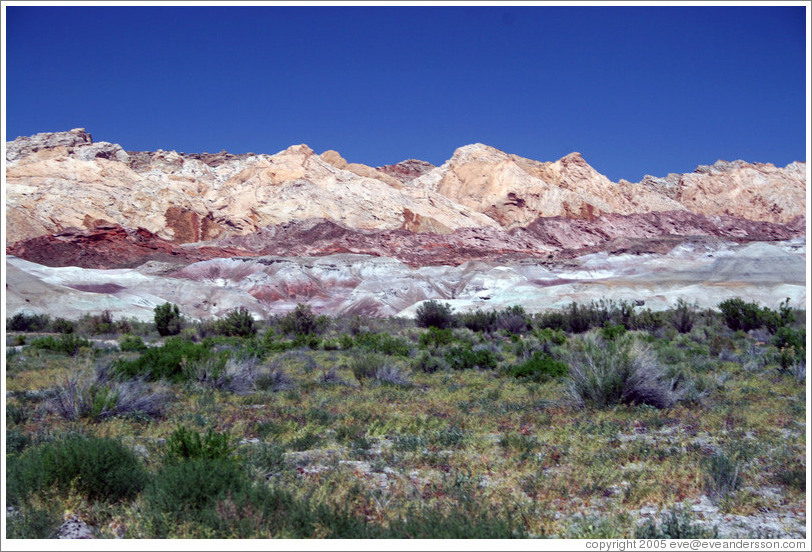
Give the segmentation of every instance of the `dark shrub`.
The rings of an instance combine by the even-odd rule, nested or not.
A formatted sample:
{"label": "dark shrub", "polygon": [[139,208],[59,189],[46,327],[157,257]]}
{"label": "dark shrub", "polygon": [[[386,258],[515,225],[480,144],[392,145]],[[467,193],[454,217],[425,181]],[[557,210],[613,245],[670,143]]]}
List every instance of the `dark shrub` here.
{"label": "dark shrub", "polygon": [[572,302],[566,311],[567,321],[569,331],[576,333],[582,333],[588,331],[592,326],[594,317],[592,312],[588,307]]}
{"label": "dark shrub", "polygon": [[745,303],[741,298],[732,298],[719,303],[718,307],[722,313],[726,324],[733,331],[748,331],[762,327],[762,310],[755,302]]}
{"label": "dark shrub", "polygon": [[37,332],[45,330],[49,322],[49,316],[45,314],[32,314],[18,313],[7,320],[7,328],[9,331],[30,332]]}
{"label": "dark shrub", "polygon": [[418,327],[426,328],[433,327],[444,329],[454,327],[455,321],[450,304],[443,304],[435,300],[430,300],[423,303],[417,308],[416,313],[415,321]]}
{"label": "dark shrub", "polygon": [[51,322],[50,327],[51,331],[58,333],[69,334],[74,332],[75,326],[73,322],[63,318],[56,318]]}
{"label": "dark shrub", "polygon": [[509,307],[498,313],[496,325],[498,329],[506,331],[513,334],[521,334],[526,332],[531,328],[530,319],[523,308],[517,305]]}
{"label": "dark shrub", "polygon": [[105,310],[100,314],[93,315],[87,314],[83,316],[79,319],[78,324],[81,333],[86,334],[94,335],[115,333],[117,329],[110,311]]}
{"label": "dark shrub", "polygon": [[474,310],[476,311],[458,314],[456,317],[461,325],[475,332],[484,332],[489,333],[497,331],[498,327],[497,322],[498,317],[496,312],[492,311],[483,311],[479,309]]}
{"label": "dark shrub", "polygon": [[154,321],[159,335],[164,336],[171,336],[179,334],[182,329],[182,321],[178,305],[167,303],[154,307]]}
{"label": "dark shrub", "polygon": [[16,465],[9,469],[9,501],[18,504],[32,493],[39,493],[53,488],[66,493],[73,487],[91,500],[110,500],[131,499],[145,486],[148,476],[133,452],[112,439],[72,435],[60,440],[44,443],[28,449],[12,462]]}
{"label": "dark shrub", "polygon": [[671,317],[671,321],[675,329],[680,333],[689,333],[693,327],[695,318],[695,306],[689,305],[683,298],[678,298],[676,307],[672,310]]}
{"label": "dark shrub", "polygon": [[58,339],[51,336],[47,336],[33,340],[30,345],[36,349],[40,349],[67,354],[71,356],[75,356],[81,347],[91,347],[92,345],[90,341],[80,338],[73,334],[62,334]]}
{"label": "dark shrub", "polygon": [[531,358],[520,364],[512,366],[508,371],[508,374],[516,378],[526,379],[539,382],[545,381],[566,375],[568,371],[567,365],[563,362],[556,360],[550,356],[541,352],[536,352]]}
{"label": "dark shrub", "polygon": [[329,319],[325,316],[317,316],[313,313],[310,305],[299,303],[293,311],[282,317],[279,323],[280,328],[283,333],[296,335],[321,334],[325,331],[329,324]]}
{"label": "dark shrub", "polygon": [[220,334],[228,336],[249,337],[255,336],[257,330],[255,326],[255,322],[253,317],[249,311],[243,307],[241,307],[232,311],[223,319],[217,322],[217,329]]}

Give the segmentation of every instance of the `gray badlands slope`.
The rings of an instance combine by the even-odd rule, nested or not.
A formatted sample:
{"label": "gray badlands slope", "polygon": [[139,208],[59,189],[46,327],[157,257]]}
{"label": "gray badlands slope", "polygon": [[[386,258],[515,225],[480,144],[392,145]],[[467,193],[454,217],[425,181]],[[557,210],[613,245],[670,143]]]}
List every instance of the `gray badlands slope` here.
{"label": "gray badlands slope", "polygon": [[72,318],[106,309],[115,315],[151,320],[153,307],[166,301],[181,305],[185,315],[196,318],[221,316],[240,305],[249,308],[257,317],[289,311],[298,302],[310,302],[317,311],[338,314],[391,315],[412,316],[420,301],[437,298],[448,302],[457,310],[498,308],[518,304],[533,312],[604,298],[645,301],[645,307],[660,310],[674,304],[679,297],[708,308],[729,297],[740,297],[776,307],[787,296],[795,306],[803,306],[806,300],[805,273],[805,238],[790,241],[741,245],[728,242],[711,246],[703,242],[681,244],[667,254],[627,255],[589,254],[550,268],[530,261],[501,266],[474,260],[458,266],[410,267],[395,259],[346,254],[310,258],[246,257],[201,261],[177,270],[160,263],[147,263],[137,269],[104,270],[41,266],[15,257],[8,257],[7,312],[12,313],[24,310]]}
{"label": "gray badlands slope", "polygon": [[84,129],[45,133],[6,142],[6,190],[7,316],[23,310],[73,318],[106,309],[117,315],[149,319],[156,304],[176,302],[188,317],[219,316],[241,305],[261,316],[285,311],[306,300],[321,312],[411,316],[419,301],[442,298],[461,310],[522,304],[530,312],[603,297],[643,301],[653,309],[666,308],[679,297],[710,307],[726,297],[738,296],[774,305],[788,296],[797,306],[805,303],[806,163],[796,162],[783,167],[738,161],[699,166],[693,173],[644,178],[640,183],[609,181],[575,152],[555,162],[541,162],[512,155],[479,143],[461,147],[440,167],[416,160],[375,168],[346,161],[335,150],[319,154],[302,144],[275,154],[188,154],[171,151],[127,152],[115,143],[95,142]]}

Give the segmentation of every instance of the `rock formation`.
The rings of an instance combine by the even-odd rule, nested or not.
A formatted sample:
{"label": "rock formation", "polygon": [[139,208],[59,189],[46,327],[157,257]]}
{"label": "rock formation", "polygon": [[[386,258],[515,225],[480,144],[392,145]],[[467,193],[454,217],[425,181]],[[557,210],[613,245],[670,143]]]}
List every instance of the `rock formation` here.
{"label": "rock formation", "polygon": [[274,155],[188,154],[171,151],[125,152],[119,145],[95,141],[83,128],[66,132],[40,134],[7,142],[7,243],[12,243],[73,228],[89,229],[104,223],[145,229],[161,238],[180,244],[251,234],[264,227],[313,218],[329,220],[357,230],[404,230],[414,233],[448,234],[463,228],[508,230],[530,226],[539,218],[560,217],[590,221],[604,214],[626,215],[661,212],[684,211],[710,216],[723,215],[757,221],[788,223],[805,213],[805,163],[793,163],[784,168],[738,161],[699,167],[693,174],[646,177],[641,183],[612,182],[589,165],[578,152],[554,162],[532,161],[478,143],[460,148],[440,168],[414,159],[378,168],[345,161],[335,150],[318,155],[305,145],[293,146]]}

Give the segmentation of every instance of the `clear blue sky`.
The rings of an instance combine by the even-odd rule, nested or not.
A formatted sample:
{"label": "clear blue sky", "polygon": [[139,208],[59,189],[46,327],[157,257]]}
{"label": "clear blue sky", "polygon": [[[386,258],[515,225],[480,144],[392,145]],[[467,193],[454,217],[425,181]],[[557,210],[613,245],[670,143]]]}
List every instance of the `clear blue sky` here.
{"label": "clear blue sky", "polygon": [[738,159],[782,165],[805,158],[805,12],[803,7],[306,7],[7,7],[7,138],[85,126],[95,139],[120,143],[127,150],[171,149],[187,152],[273,153],[302,142],[319,152],[334,148],[350,161],[376,166],[416,157],[440,165],[460,146],[479,141],[508,152],[546,162],[579,150],[591,165],[613,180],[691,171],[699,164]]}

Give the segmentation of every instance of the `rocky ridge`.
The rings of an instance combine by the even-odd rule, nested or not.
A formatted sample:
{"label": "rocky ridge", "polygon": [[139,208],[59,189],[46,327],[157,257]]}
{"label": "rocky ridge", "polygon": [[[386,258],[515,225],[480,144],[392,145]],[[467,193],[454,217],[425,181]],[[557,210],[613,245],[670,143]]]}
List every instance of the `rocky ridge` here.
{"label": "rocky ridge", "polygon": [[412,233],[449,234],[468,228],[504,231],[528,227],[540,219],[556,217],[590,221],[607,214],[627,215],[681,211],[709,216],[727,216],[762,222],[788,223],[805,214],[806,163],[796,162],[784,168],[738,161],[698,167],[695,173],[644,178],[640,183],[613,182],[596,171],[576,152],[554,162],[533,161],[480,144],[461,147],[440,168],[414,159],[378,168],[348,162],[332,149],[319,155],[305,145],[293,146],[276,154],[188,154],[171,151],[125,152],[118,144],[95,142],[83,128],[67,132],[39,134],[7,142],[7,243],[58,233],[70,228],[91,229],[102,224],[144,229],[161,238],[179,244],[248,235],[266,227],[309,219],[325,219],[360,231],[406,231]]}

